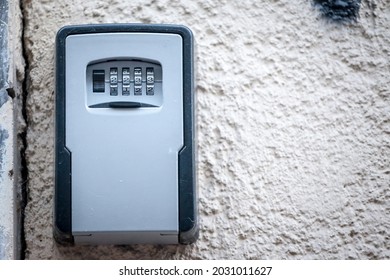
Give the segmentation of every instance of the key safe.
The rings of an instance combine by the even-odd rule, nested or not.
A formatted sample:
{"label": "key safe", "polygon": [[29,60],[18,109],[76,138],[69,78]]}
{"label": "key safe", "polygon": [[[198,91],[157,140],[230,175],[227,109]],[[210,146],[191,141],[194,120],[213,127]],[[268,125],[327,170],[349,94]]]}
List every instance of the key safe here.
{"label": "key safe", "polygon": [[94,25],[66,26],[58,31],[56,42],[55,180],[54,236],[58,242],[74,244],[123,244],[144,243],[159,244],[192,243],[198,236],[195,161],[194,74],[193,37],[191,31],[184,26],[168,25],[121,24]]}

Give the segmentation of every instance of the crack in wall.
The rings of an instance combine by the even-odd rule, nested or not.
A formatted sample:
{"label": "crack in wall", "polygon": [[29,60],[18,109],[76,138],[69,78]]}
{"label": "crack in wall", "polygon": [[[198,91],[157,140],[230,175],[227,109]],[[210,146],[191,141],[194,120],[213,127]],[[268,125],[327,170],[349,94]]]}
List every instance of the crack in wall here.
{"label": "crack in wall", "polygon": [[27,205],[28,187],[28,167],[26,157],[26,152],[28,144],[27,141],[28,121],[27,110],[28,83],[29,71],[29,61],[27,53],[25,33],[26,23],[26,11],[23,0],[20,0],[19,4],[21,12],[22,18],[22,32],[21,36],[22,54],[25,64],[24,69],[24,75],[22,85],[22,94],[21,111],[23,119],[25,123],[23,130],[18,134],[19,142],[21,146],[20,149],[21,178],[20,195],[20,219],[21,217],[20,226],[20,235],[19,239],[20,245],[20,259],[25,259],[27,247],[26,243],[25,228],[25,210]]}

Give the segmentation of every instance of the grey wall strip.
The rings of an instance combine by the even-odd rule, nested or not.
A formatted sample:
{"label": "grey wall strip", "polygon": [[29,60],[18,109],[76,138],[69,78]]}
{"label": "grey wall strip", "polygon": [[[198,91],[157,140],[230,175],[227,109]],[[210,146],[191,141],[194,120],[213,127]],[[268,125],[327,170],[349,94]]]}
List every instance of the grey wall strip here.
{"label": "grey wall strip", "polygon": [[0,108],[8,99],[8,95],[6,91],[8,84],[8,71],[9,67],[8,50],[7,36],[8,32],[8,0],[0,0]]}

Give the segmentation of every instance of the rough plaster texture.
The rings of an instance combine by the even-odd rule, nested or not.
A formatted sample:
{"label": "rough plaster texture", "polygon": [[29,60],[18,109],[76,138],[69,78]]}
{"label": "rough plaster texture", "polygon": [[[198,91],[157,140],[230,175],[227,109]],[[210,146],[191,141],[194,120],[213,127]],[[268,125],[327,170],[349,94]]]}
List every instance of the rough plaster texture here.
{"label": "rough plaster texture", "polygon": [[[23,1],[25,13],[25,40],[29,63],[29,83],[27,101],[28,128],[27,132],[28,196],[25,225],[27,246],[25,255],[30,259],[118,259],[286,259],[390,259],[390,166],[390,77],[389,73],[390,27],[390,4],[387,0],[363,1],[357,23],[343,24],[327,21],[307,0],[235,1],[134,0],[130,1]],[[197,96],[199,197],[201,232],[197,243],[190,246],[152,246],[146,245],[124,246],[66,247],[56,245],[52,237],[53,173],[54,41],[56,32],[62,25],[109,22],[180,23],[193,29],[197,44]]]}

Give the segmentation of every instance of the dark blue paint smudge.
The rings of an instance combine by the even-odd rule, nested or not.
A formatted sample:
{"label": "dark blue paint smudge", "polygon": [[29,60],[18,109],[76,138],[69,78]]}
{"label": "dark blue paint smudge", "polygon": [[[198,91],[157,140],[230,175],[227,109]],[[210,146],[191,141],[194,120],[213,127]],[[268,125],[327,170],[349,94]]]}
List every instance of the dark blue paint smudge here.
{"label": "dark blue paint smudge", "polygon": [[319,8],[320,12],[326,17],[334,21],[339,22],[354,21],[358,18],[361,0],[314,0],[315,6]]}
{"label": "dark blue paint smudge", "polygon": [[8,96],[5,88],[7,87],[8,75],[9,64],[8,57],[8,36],[7,38],[8,26],[7,24],[8,20],[8,1],[0,0],[0,107],[8,100]]}
{"label": "dark blue paint smudge", "polygon": [[4,90],[0,89],[0,108],[8,101],[8,97],[9,97],[6,91],[7,90]]}
{"label": "dark blue paint smudge", "polygon": [[6,138],[7,140],[9,136],[8,131],[0,127],[0,149],[3,148]]}
{"label": "dark blue paint smudge", "polygon": [[3,158],[5,147],[5,142],[7,138],[8,140],[9,135],[7,130],[3,129],[0,126],[0,173],[2,168],[3,162]]}

